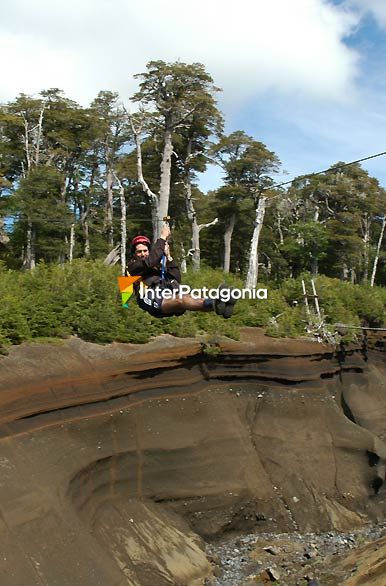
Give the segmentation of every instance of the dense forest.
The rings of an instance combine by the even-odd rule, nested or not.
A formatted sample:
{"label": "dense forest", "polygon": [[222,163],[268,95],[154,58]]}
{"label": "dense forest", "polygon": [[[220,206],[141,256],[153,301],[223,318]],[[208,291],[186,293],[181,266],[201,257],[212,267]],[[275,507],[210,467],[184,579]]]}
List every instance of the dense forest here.
{"label": "dense forest", "polygon": [[[374,290],[386,280],[386,255],[383,240],[385,229],[386,192],[360,165],[332,161],[328,171],[310,176],[302,176],[278,188],[275,177],[282,167],[278,156],[259,140],[241,129],[224,134],[224,119],[216,100],[219,90],[202,64],[168,63],[153,60],[137,77],[138,90],[131,98],[131,109],[126,109],[115,92],[101,91],[88,107],[82,107],[57,89],[44,90],[37,96],[20,95],[12,101],[0,105],[0,257],[3,277],[11,272],[28,282],[28,273],[42,265],[54,268],[106,260],[126,266],[129,239],[140,232],[156,238],[164,217],[170,216],[173,227],[172,250],[183,268],[196,274],[209,269],[218,269],[253,287],[258,281],[277,287],[308,272],[312,276],[322,275],[350,284],[361,284]],[[219,165],[223,173],[222,186],[204,194],[198,187],[200,174],[211,164]]]}

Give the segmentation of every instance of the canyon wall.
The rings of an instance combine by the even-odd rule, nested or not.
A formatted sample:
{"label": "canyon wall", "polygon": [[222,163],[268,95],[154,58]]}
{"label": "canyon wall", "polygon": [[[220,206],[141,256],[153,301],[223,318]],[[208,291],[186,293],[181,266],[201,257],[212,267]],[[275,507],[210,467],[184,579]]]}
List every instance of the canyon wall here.
{"label": "canyon wall", "polygon": [[0,559],[0,582],[8,586],[43,585],[199,585],[212,573],[203,551],[203,540],[230,531],[297,531],[345,530],[385,518],[386,409],[384,339],[368,339],[365,344],[338,349],[303,340],[278,340],[265,337],[259,330],[244,328],[240,342],[223,340],[215,353],[202,352],[200,341],[163,336],[144,346],[116,344],[98,347],[75,338],[51,345],[30,344],[12,348],[10,354],[0,358],[0,538],[3,555]]}

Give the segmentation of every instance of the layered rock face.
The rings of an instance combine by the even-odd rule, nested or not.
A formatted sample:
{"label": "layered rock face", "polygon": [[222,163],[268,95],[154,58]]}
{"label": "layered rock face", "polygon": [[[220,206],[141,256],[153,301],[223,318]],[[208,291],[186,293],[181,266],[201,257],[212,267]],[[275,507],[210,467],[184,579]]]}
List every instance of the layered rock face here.
{"label": "layered rock face", "polygon": [[0,541],[3,554],[0,558],[0,582],[10,586],[41,585],[200,585],[212,573],[203,551],[203,539],[231,530],[292,531],[344,530],[385,517],[385,461],[386,372],[382,347],[335,349],[304,341],[285,341],[266,338],[258,331],[247,327],[240,342],[222,342],[220,354],[210,357],[201,352],[200,342],[163,336],[145,346],[115,344],[100,348],[73,338],[58,345],[29,345],[13,348],[9,356],[0,358],[0,469]]}

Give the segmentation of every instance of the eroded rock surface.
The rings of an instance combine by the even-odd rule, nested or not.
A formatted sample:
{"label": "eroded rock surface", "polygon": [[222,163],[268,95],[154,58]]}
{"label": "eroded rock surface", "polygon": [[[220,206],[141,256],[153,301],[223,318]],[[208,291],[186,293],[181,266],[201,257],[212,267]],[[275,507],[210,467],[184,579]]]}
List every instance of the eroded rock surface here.
{"label": "eroded rock surface", "polygon": [[274,340],[246,327],[241,342],[223,341],[220,355],[210,358],[202,353],[199,342],[163,336],[146,346],[114,344],[103,348],[74,339],[56,345],[28,345],[13,348],[9,356],[0,358],[0,513],[0,536],[3,555],[0,559],[0,582],[9,586],[42,585],[200,585],[211,576],[212,568],[205,556],[202,538],[210,539],[227,531],[346,531],[385,517],[384,468],[386,457],[384,418],[386,404],[384,360],[380,351],[369,357],[360,347],[338,352],[311,342]]}

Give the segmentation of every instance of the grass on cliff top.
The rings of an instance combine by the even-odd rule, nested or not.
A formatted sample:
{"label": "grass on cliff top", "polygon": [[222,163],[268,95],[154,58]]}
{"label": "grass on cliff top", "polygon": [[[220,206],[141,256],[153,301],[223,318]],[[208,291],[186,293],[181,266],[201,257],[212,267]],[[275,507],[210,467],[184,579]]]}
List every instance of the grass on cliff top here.
{"label": "grass on cliff top", "polygon": [[[301,285],[301,278],[285,280],[281,285],[259,285],[268,289],[268,300],[240,300],[237,304],[232,319],[225,320],[212,313],[187,313],[181,317],[156,319],[138,308],[134,299],[130,300],[128,309],[122,308],[119,291],[117,285],[118,267],[105,267],[101,262],[77,260],[70,265],[57,266],[41,264],[32,272],[19,272],[0,267],[0,346],[4,348],[24,341],[63,338],[75,335],[85,340],[98,343],[122,342],[143,343],[162,333],[168,333],[178,337],[206,336],[212,340],[224,335],[238,340],[240,326],[264,327],[269,335],[280,337],[296,337],[304,335],[305,315]],[[321,306],[327,321],[332,324],[339,322],[353,325],[366,324],[379,327],[386,323],[386,289],[379,287],[371,288],[367,285],[356,285],[319,275],[316,281]],[[192,286],[214,288],[225,279],[223,272],[204,268],[199,274],[187,273],[184,277],[184,282]],[[243,288],[243,279],[234,275],[226,275],[226,280],[231,286]]]}

